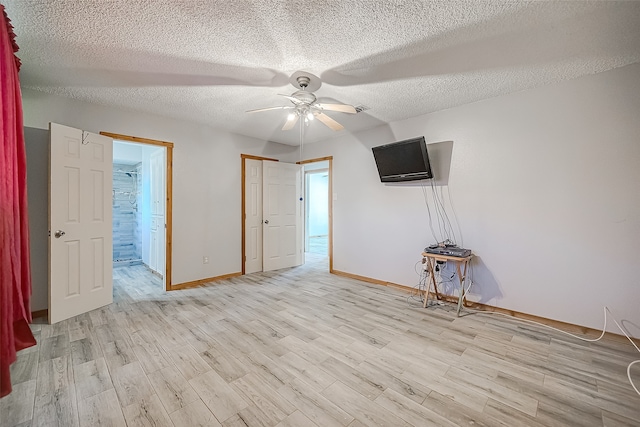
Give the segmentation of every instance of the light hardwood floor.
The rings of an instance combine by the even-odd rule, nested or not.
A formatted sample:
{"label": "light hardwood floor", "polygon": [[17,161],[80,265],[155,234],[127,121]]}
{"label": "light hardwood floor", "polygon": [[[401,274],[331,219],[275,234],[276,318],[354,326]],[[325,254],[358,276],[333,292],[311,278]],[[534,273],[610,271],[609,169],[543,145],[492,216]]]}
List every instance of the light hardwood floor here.
{"label": "light hardwood floor", "polygon": [[309,243],[308,252],[314,254],[328,256],[328,236],[313,236],[309,238]]}
{"label": "light hardwood floor", "polygon": [[[508,318],[470,313],[456,319],[454,307],[421,308],[421,303],[402,291],[327,274],[326,259],[309,254],[310,261],[304,267],[237,277],[200,288],[163,293],[158,279],[141,266],[116,269],[114,304],[54,325],[33,324],[38,346],[22,351],[12,369],[14,392],[0,401],[0,425],[4,426],[322,426],[640,426],[640,400],[627,381],[626,365],[639,357],[630,344],[611,341],[588,343]],[[634,370],[635,381],[640,383],[640,372]]]}

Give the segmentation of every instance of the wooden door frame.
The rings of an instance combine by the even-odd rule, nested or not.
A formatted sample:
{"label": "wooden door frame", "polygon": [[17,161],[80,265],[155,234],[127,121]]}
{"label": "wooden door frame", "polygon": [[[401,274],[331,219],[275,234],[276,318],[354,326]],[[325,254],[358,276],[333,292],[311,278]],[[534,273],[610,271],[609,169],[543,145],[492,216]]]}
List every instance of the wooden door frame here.
{"label": "wooden door frame", "polygon": [[171,277],[172,271],[172,177],[173,143],[169,142],[119,134],[107,132],[100,132],[101,135],[107,136],[115,140],[126,141],[162,147],[166,148],[166,168],[165,175],[166,185],[166,202],[165,221],[166,225],[165,236],[165,291],[173,290]]}
{"label": "wooden door frame", "polygon": [[245,154],[241,154],[241,275],[246,275],[246,269],[245,265],[246,261],[246,248],[245,237],[246,229],[245,222],[246,218],[245,185],[245,180],[246,168],[245,161],[246,159],[257,160],[278,161],[277,159]]}
{"label": "wooden door frame", "polygon": [[[328,233],[328,245],[329,267],[329,272],[334,273],[333,264],[333,207],[332,203],[333,199],[333,179],[332,166],[333,156],[327,156],[325,157],[317,158],[300,161],[295,163],[302,165],[310,163],[315,163],[324,161],[328,161]],[[307,196],[305,193],[305,199]],[[305,217],[307,214],[305,211]]]}

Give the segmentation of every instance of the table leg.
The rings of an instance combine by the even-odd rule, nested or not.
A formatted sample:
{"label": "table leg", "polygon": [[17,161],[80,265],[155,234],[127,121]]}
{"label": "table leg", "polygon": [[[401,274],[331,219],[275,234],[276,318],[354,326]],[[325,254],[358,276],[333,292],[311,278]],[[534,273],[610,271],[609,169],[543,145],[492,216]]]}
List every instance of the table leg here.
{"label": "table leg", "polygon": [[[460,284],[460,293],[457,310],[457,315],[459,318],[460,311],[464,304],[464,300],[465,296],[464,294],[465,290],[464,285],[465,282],[468,263],[468,261],[456,261],[456,267],[458,276]],[[461,274],[460,264],[464,262],[464,268]]]}
{"label": "table leg", "polygon": [[[439,294],[437,288],[437,284],[435,278],[434,260],[432,258],[426,257],[427,263],[428,271],[430,278],[431,284],[433,284],[436,297],[436,299],[439,299]],[[430,285],[425,287],[425,295],[424,299],[423,308],[426,308],[428,304],[428,297],[429,293]]]}
{"label": "table leg", "polygon": [[437,263],[436,259],[432,259],[431,262],[431,281],[433,285],[434,289],[434,292],[437,300],[440,300],[440,297],[439,292],[437,288],[437,283],[435,275],[435,267]]}

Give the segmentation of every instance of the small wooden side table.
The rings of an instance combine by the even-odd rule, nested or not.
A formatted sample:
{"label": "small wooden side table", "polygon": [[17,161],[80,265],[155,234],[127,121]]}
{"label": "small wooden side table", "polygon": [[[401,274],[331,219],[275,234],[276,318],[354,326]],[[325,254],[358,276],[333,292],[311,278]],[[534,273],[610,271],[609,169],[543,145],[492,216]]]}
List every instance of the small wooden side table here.
{"label": "small wooden side table", "polygon": [[[422,256],[427,259],[427,268],[435,291],[436,299],[440,300],[440,295],[438,291],[435,276],[435,269],[437,261],[452,262],[455,264],[460,286],[460,293],[457,310],[457,315],[458,317],[463,305],[464,295],[464,286],[469,262],[473,256],[473,254],[466,257],[458,257],[450,255],[445,255],[422,252]],[[423,307],[426,308],[427,306],[430,286],[426,286]]]}

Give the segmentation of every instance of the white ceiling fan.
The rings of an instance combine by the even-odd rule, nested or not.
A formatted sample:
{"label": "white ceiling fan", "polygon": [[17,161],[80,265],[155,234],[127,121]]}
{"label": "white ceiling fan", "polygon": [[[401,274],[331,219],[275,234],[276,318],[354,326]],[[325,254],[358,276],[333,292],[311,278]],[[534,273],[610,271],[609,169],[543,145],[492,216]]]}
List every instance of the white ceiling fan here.
{"label": "white ceiling fan", "polygon": [[290,95],[278,94],[291,101],[292,105],[271,107],[257,109],[246,111],[252,113],[273,110],[291,110],[282,130],[291,130],[301,117],[306,122],[317,119],[332,130],[337,131],[342,130],[344,127],[334,119],[323,113],[323,111],[332,111],[353,114],[357,112],[354,106],[346,104],[336,104],[320,103],[313,92],[320,88],[321,82],[318,77],[310,73],[303,71],[297,71],[290,77],[290,83],[299,90]]}

